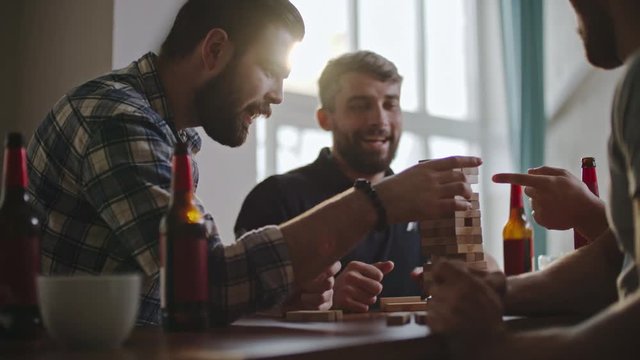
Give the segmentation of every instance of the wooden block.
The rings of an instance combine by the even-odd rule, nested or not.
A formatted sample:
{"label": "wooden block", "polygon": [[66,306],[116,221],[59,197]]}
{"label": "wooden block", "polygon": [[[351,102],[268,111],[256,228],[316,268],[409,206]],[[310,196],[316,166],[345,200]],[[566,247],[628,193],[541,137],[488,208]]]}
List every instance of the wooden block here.
{"label": "wooden block", "polygon": [[426,315],[427,315],[426,311],[420,311],[414,313],[414,321],[416,324],[425,325],[426,323]]}
{"label": "wooden block", "polygon": [[381,307],[381,311],[386,312],[392,312],[415,311],[423,311],[427,309],[427,301],[420,301],[418,302],[394,303],[387,304],[383,307]]}
{"label": "wooden block", "polygon": [[479,176],[477,175],[465,175],[466,177],[467,183],[472,184],[478,184],[479,182]]}
{"label": "wooden block", "polygon": [[[469,218],[456,218],[456,226],[473,226],[471,227],[481,226],[481,221],[480,217],[473,217]],[[461,220],[462,224],[463,225],[458,225],[458,220]]]}
{"label": "wooden block", "polygon": [[464,168],[454,169],[454,171],[461,171],[463,174],[468,175],[478,175],[479,173],[479,168],[477,167],[470,167],[468,168]]}
{"label": "wooden block", "polygon": [[447,227],[427,229],[421,233],[422,238],[438,237],[450,236],[461,235],[482,235],[482,227],[463,227]]}
{"label": "wooden block", "polygon": [[336,311],[330,310],[325,311],[315,310],[299,310],[297,311],[287,311],[285,315],[286,320],[296,322],[336,322]]}
{"label": "wooden block", "polygon": [[469,201],[471,205],[471,210],[478,210],[480,209],[480,205],[479,201],[475,200],[471,200]]}
{"label": "wooden block", "polygon": [[430,237],[421,237],[421,246],[438,245],[444,245],[467,244],[482,244],[482,235],[452,235],[454,236]]}
{"label": "wooden block", "polygon": [[434,261],[440,258],[444,259],[453,260],[458,260],[462,261],[466,263],[470,263],[478,261],[484,261],[484,253],[480,252],[474,253],[459,253],[455,254],[437,255],[431,255],[430,257],[432,261]]}
{"label": "wooden block", "polygon": [[476,227],[481,226],[481,221],[480,217],[458,218],[451,217],[447,219],[427,220],[421,221],[419,224],[419,228],[422,235],[425,230],[428,231],[435,228],[465,227]]}
{"label": "wooden block", "polygon": [[474,191],[469,199],[467,199],[461,196],[455,196],[455,198],[459,199],[463,199],[473,201],[479,201],[479,193]]}
{"label": "wooden block", "polygon": [[437,255],[444,255],[464,253],[474,253],[483,252],[482,244],[455,244],[453,245],[427,245],[422,247],[422,251],[426,254]]}
{"label": "wooden block", "polygon": [[411,318],[411,313],[405,312],[394,312],[396,313],[391,313],[386,315],[387,325],[389,326],[393,326],[404,325],[409,323]]}
{"label": "wooden block", "polygon": [[481,217],[481,214],[480,210],[468,210],[466,211],[455,211],[454,213],[454,217],[457,218],[477,218]]}
{"label": "wooden block", "polygon": [[416,302],[422,301],[422,298],[419,296],[406,296],[404,297],[382,297],[379,299],[381,308],[389,304],[395,303],[399,303]]}

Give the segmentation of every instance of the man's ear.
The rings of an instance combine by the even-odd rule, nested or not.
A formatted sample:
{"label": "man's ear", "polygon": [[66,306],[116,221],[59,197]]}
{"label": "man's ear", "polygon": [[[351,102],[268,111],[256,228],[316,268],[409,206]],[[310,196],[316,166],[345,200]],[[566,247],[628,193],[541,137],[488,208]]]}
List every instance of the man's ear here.
{"label": "man's ear", "polygon": [[222,71],[231,58],[233,51],[233,47],[226,31],[218,28],[214,28],[209,31],[201,43],[201,59],[206,72],[212,73],[215,75]]}
{"label": "man's ear", "polygon": [[316,112],[316,118],[319,125],[323,130],[328,131],[333,131],[332,126],[331,115],[329,111],[323,108],[319,108]]}

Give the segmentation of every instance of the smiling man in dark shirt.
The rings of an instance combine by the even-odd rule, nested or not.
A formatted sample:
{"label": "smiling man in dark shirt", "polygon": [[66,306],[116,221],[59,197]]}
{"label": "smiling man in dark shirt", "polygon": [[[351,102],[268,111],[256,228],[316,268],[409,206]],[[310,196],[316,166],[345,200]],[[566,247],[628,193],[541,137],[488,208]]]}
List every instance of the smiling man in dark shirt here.
{"label": "smiling man in dark shirt", "polygon": [[[313,163],[281,175],[272,176],[256,186],[245,199],[235,226],[236,235],[270,224],[278,224],[295,217],[325,200],[351,187],[356,179],[365,179],[374,183],[393,173],[389,167],[396,153],[402,130],[402,114],[400,106],[400,96],[402,79],[393,63],[379,55],[366,50],[346,54],[330,61],[325,68],[319,80],[320,106],[316,114],[319,124],[323,129],[332,133],[333,145],[331,149],[325,147]],[[361,243],[342,259],[343,269],[336,279],[333,302],[334,307],[357,312],[363,312],[376,303],[378,296],[398,296],[421,295],[420,287],[410,277],[410,272],[417,266],[421,266],[420,237],[414,224],[403,223],[372,230]]]}

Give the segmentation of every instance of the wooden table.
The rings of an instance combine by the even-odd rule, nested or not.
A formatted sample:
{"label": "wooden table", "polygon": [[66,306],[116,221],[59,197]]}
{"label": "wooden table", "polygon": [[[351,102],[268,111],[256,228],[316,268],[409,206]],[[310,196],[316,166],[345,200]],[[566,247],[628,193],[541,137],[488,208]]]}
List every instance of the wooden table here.
{"label": "wooden table", "polygon": [[[71,350],[60,347],[44,334],[37,341],[0,341],[0,359],[51,360],[101,359],[150,360],[187,359],[191,360],[210,359],[339,359],[425,359],[434,360],[447,358],[446,348],[441,338],[431,335],[427,327],[413,323],[401,326],[387,326],[384,315],[379,313],[345,315],[344,322],[332,323],[294,323],[271,317],[252,317],[240,319],[229,327],[214,329],[204,333],[165,333],[158,327],[137,327],[122,348],[110,351]],[[520,318],[510,317],[505,319],[509,331],[527,330],[552,325],[569,325],[578,322],[579,318]]]}
{"label": "wooden table", "polygon": [[122,348],[111,351],[87,351],[66,349],[59,346],[45,335],[35,341],[0,341],[0,359],[36,359],[40,360],[111,359],[137,360],[168,359],[268,359],[276,358],[317,359],[362,359],[395,358],[405,360],[421,358],[438,359],[446,358],[444,343],[437,337],[429,335],[428,327],[412,323],[401,326],[388,326],[382,314],[345,315],[344,321],[336,323],[294,323],[267,317],[253,317],[240,319],[229,327],[214,329],[205,333],[166,333],[157,327],[137,327]]}

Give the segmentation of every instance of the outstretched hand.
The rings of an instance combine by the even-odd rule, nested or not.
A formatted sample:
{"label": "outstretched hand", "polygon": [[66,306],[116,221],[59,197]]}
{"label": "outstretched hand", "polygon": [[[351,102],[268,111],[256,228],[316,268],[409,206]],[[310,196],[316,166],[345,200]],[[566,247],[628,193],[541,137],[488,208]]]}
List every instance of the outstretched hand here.
{"label": "outstretched hand", "polygon": [[567,171],[563,169],[544,166],[538,168],[530,169],[527,174],[507,173],[495,174],[492,179],[497,183],[507,183],[525,186],[524,193],[530,198],[533,218],[539,224],[549,229],[560,230],[575,228],[587,237],[593,239],[602,233],[608,227],[605,212],[605,206],[602,200],[593,194],[584,183]]}

